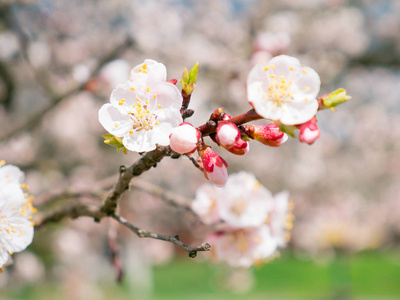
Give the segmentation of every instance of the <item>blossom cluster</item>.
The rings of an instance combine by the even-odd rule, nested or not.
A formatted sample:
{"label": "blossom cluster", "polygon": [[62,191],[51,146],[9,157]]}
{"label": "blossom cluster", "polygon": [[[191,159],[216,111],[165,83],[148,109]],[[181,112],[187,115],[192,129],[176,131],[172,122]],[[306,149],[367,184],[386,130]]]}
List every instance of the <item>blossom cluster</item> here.
{"label": "blossom cluster", "polygon": [[0,269],[3,270],[11,255],[15,252],[19,252],[23,250],[32,242],[34,231],[32,218],[31,216],[36,210],[32,205],[33,196],[31,196],[27,193],[28,187],[23,183],[24,179],[24,173],[18,167],[11,165],[6,165],[4,161],[1,161],[0,174]]}
{"label": "blossom cluster", "polygon": [[225,187],[219,188],[209,184],[202,185],[197,191],[196,197],[192,203],[192,208],[199,216],[204,223],[213,226],[214,232],[207,239],[213,246],[213,257],[218,260],[223,261],[233,266],[246,267],[268,261],[276,256],[278,248],[285,247],[290,237],[289,231],[292,227],[293,216],[291,212],[292,207],[287,190],[273,196],[270,191],[259,183],[254,175],[243,171],[230,175]]}
{"label": "blossom cluster", "polygon": [[[349,99],[341,90],[317,99],[321,83],[319,76],[311,67],[302,67],[297,58],[284,55],[273,57],[266,65],[257,64],[250,72],[247,81],[247,99],[253,110],[233,118],[221,108],[215,110],[206,123],[196,128],[191,124],[183,121],[193,113],[188,107],[191,94],[195,87],[198,70],[198,63],[189,72],[185,69],[181,79],[182,93],[176,88],[177,79],[167,80],[167,73],[164,64],[148,59],[132,69],[129,80],[115,88],[111,94],[110,103],[104,104],[99,111],[99,121],[110,134],[104,136],[105,142],[120,149],[141,152],[152,151],[157,145],[168,146],[177,153],[190,155],[198,151],[205,177],[217,186],[222,186],[226,183],[228,176],[226,161],[212,150],[210,146],[205,144],[204,137],[208,136],[219,146],[236,155],[246,155],[250,149],[249,141],[252,139],[272,147],[278,147],[288,139],[288,135],[295,136],[295,130],[299,129],[299,141],[311,145],[320,137],[316,116],[319,109],[332,108]],[[257,119],[265,119],[271,122],[265,125],[244,124]]]}

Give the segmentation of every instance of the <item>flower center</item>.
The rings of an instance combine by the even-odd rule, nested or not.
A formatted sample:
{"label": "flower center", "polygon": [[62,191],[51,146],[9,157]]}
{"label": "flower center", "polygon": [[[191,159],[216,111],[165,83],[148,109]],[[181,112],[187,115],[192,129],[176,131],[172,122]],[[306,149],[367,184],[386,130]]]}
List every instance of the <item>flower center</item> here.
{"label": "flower center", "polygon": [[[269,66],[265,67],[266,72],[270,71],[269,77],[270,79],[268,91],[263,93],[263,99],[267,99],[268,102],[272,102],[272,108],[274,109],[277,107],[282,107],[283,104],[288,103],[293,99],[293,95],[295,91],[292,87],[292,80],[286,80],[285,76],[282,75],[278,77],[273,71],[275,68],[274,64]],[[293,71],[292,68],[289,70]]]}

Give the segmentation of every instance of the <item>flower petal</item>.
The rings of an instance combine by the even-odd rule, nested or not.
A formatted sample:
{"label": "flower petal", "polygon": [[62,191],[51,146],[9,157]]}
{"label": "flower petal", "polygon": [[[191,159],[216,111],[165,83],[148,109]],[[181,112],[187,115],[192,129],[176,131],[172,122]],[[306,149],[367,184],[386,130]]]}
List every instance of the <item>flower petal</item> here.
{"label": "flower petal", "polygon": [[318,101],[314,99],[313,101],[301,102],[294,102],[283,105],[285,112],[280,119],[283,124],[290,125],[302,124],[308,121],[315,116],[318,110]]}
{"label": "flower petal", "polygon": [[153,150],[156,148],[156,144],[152,142],[152,137],[153,131],[140,130],[138,131],[133,131],[133,133],[125,136],[124,137],[122,141],[123,144],[128,150],[138,152],[145,152]]}
{"label": "flower petal", "polygon": [[99,121],[108,132],[116,136],[123,136],[129,132],[132,128],[133,122],[130,117],[126,114],[122,114],[120,110],[119,110],[111,104],[108,103],[103,105],[100,109],[98,114],[99,118]]}
{"label": "flower petal", "polygon": [[182,98],[181,92],[178,90],[176,86],[168,82],[160,82],[151,86],[151,93],[156,95],[156,98],[157,104],[161,106],[161,109],[175,109],[179,110],[181,108],[183,99]]}
{"label": "flower petal", "polygon": [[17,167],[13,165],[6,165],[0,168],[0,186],[4,183],[16,183],[20,184],[23,182],[24,178],[24,173]]}
{"label": "flower petal", "polygon": [[267,66],[268,67],[270,68],[270,72],[274,74],[278,77],[280,76],[284,76],[286,81],[290,80],[294,80],[300,75],[301,67],[299,60],[297,58],[288,56],[286,55],[280,55],[275,57],[270,60]]}
{"label": "flower petal", "polygon": [[316,71],[313,69],[309,67],[303,67],[301,76],[294,82],[298,90],[296,93],[300,92],[304,94],[310,99],[316,98],[320,90],[321,83],[320,78]]}
{"label": "flower petal", "polygon": [[144,74],[148,75],[149,80],[152,82],[166,81],[167,75],[166,67],[161,63],[156,62],[158,61],[147,59],[143,63],[134,67],[131,72],[130,78],[131,82],[137,78],[137,74]]}

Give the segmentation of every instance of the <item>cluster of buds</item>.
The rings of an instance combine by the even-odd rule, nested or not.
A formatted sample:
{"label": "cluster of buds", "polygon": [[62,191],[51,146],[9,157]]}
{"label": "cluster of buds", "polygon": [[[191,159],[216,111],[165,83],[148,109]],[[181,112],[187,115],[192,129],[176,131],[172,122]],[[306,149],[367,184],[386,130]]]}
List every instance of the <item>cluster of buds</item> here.
{"label": "cluster of buds", "polygon": [[[206,178],[218,186],[222,186],[226,183],[228,176],[226,161],[213,151],[210,145],[205,145],[205,137],[209,136],[215,144],[236,155],[245,155],[250,151],[249,141],[254,140],[270,147],[279,147],[288,140],[288,136],[295,137],[295,131],[299,130],[298,141],[312,145],[320,136],[320,131],[317,125],[316,113],[320,110],[328,108],[334,110],[336,106],[350,99],[345,90],[341,89],[318,98],[321,82],[318,74],[310,67],[302,67],[297,58],[281,55],[271,59],[267,65],[258,64],[250,71],[247,81],[248,102],[253,107],[248,112],[232,117],[221,108],[216,109],[205,124],[196,127],[184,120],[193,114],[193,110],[188,109],[191,96],[196,86],[199,67],[197,62],[189,72],[186,68],[181,78],[182,91],[178,92],[176,79],[166,80],[166,66],[153,60],[148,60],[132,69],[128,82],[118,86],[112,93],[110,103],[103,106],[99,112],[99,119],[109,134],[104,136],[106,142],[126,154],[128,150],[142,152],[153,150],[158,145],[170,145],[171,149],[179,154],[191,155],[197,151],[199,164]],[[259,119],[266,119],[269,124],[262,125],[246,124]]]}

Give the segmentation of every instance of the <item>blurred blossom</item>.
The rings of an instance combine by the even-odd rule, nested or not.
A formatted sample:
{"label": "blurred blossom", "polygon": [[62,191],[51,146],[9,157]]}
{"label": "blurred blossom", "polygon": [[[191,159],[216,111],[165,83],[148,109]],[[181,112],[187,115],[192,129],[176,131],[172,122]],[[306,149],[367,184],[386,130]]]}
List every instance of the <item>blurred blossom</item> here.
{"label": "blurred blossom", "polygon": [[0,32],[0,59],[3,60],[7,60],[11,58],[19,49],[19,43],[17,35],[10,31],[4,31]]}
{"label": "blurred blossom", "polygon": [[83,83],[87,81],[90,77],[90,71],[88,67],[84,64],[75,64],[72,70],[72,75],[75,80],[80,83]]}
{"label": "blurred blossom", "polygon": [[43,264],[38,256],[28,251],[25,251],[17,256],[14,263],[15,272],[18,279],[28,283],[34,283],[39,282],[44,279],[45,275],[45,269]]}
{"label": "blurred blossom", "polygon": [[49,64],[51,59],[51,53],[48,45],[44,42],[37,41],[29,45],[28,52],[29,59],[33,66],[37,68],[42,68]]}
{"label": "blurred blossom", "polygon": [[286,51],[290,45],[291,40],[289,35],[285,32],[279,32],[273,33],[265,31],[258,34],[255,41],[255,49],[259,51],[264,51],[270,53],[274,56],[286,52]]}
{"label": "blurred blossom", "polygon": [[244,172],[234,174],[230,175],[226,184],[223,188],[218,188],[208,185],[204,185],[198,189],[195,199],[192,203],[192,208],[206,224],[214,225],[214,232],[205,239],[213,246],[212,257],[218,260],[224,261],[230,265],[235,266],[248,267],[254,264],[262,263],[273,258],[276,253],[278,246],[284,247],[289,237],[288,232],[292,226],[292,216],[289,207],[288,192],[282,192],[273,197],[270,192],[257,181],[254,175]]}

